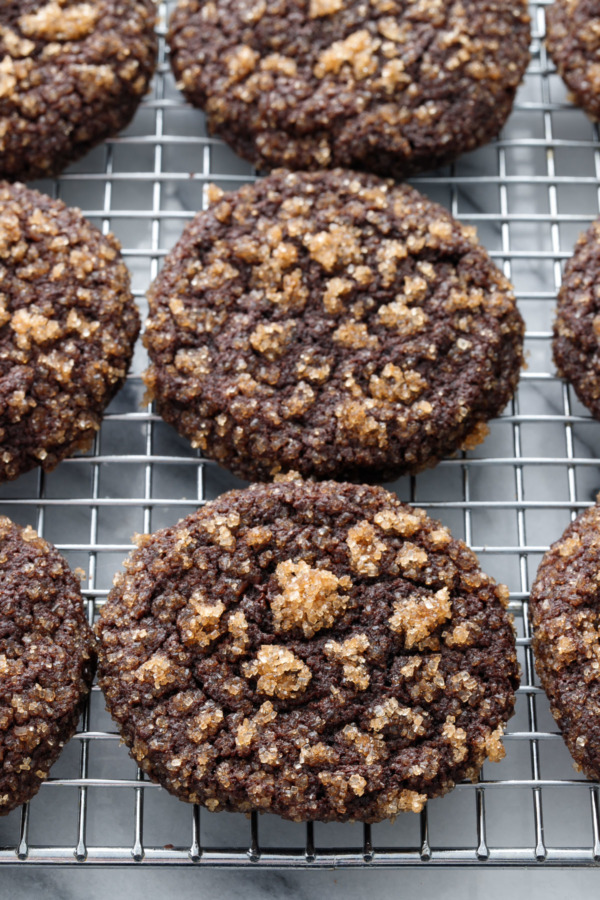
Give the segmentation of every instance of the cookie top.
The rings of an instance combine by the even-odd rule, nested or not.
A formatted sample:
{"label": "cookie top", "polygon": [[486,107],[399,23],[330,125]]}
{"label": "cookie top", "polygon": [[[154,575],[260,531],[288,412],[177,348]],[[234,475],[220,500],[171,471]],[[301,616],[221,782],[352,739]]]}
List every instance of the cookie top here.
{"label": "cookie top", "polygon": [[577,241],[572,258],[566,264],[558,297],[557,313],[554,325],[553,357],[560,375],[568,379],[572,384],[580,400],[596,418],[600,418],[600,217],[590,227]]}
{"label": "cookie top", "polygon": [[296,470],[307,476],[381,480],[421,469],[460,447],[477,445],[487,433],[485,420],[500,413],[515,389],[522,360],[523,325],[510,285],[477,242],[473,233],[412,188],[342,170],[315,173],[280,172],[228,195],[212,188],[210,210],[199,214],[186,228],[149,293],[150,315],[144,336],[152,362],[145,379],[161,415],[206,454],[249,480],[267,480],[279,471]]}
{"label": "cookie top", "polygon": [[131,294],[129,274],[119,254],[120,245],[112,235],[104,236],[82,216],[80,211],[19,184],[0,183],[0,480],[11,479],[39,464],[48,470],[76,450],[88,448],[100,424],[104,408],[124,382],[139,328],[139,316]]}
{"label": "cookie top", "polygon": [[511,109],[515,92],[528,63],[530,31],[526,0],[366,0],[257,0],[241,3],[234,0],[180,0],[171,18],[168,39],[174,73],[187,100],[205,110],[210,130],[225,139],[237,152],[263,170],[279,166],[296,169],[344,166],[400,177],[449,162],[462,153],[482,145],[498,134]]}
{"label": "cookie top", "polygon": [[546,9],[546,44],[548,52],[571,93],[570,99],[585,110],[594,119],[600,118],[600,67],[599,63],[600,39],[600,10],[597,0],[557,0]]}
{"label": "cookie top", "polygon": [[598,579],[600,556],[600,506],[596,504],[577,518],[544,556],[531,591],[530,612],[533,629],[533,647],[537,672],[550,701],[552,713],[560,728],[567,746],[579,769],[592,779],[600,779],[600,682],[598,678],[598,666],[600,619],[600,583]]}
{"label": "cookie top", "polygon": [[154,31],[156,8],[153,0],[95,0],[88,2],[73,0],[4,0],[0,6],[0,177],[27,180],[55,175],[104,139],[115,134],[128,124],[147,89],[155,67],[157,41]]}
{"label": "cookie top", "polygon": [[95,662],[94,638],[86,622],[78,580],[56,548],[38,536],[31,527],[21,528],[5,517],[0,517],[0,757],[0,816],[34,796],[66,743],[75,731],[85,698],[91,685]]}
{"label": "cookie top", "polygon": [[227,493],[171,528],[140,537],[103,609],[98,628],[100,643],[100,684],[125,742],[144,771],[181,799],[202,803],[211,810],[268,811],[293,819],[377,821],[404,811],[421,811],[427,799],[446,793],[459,778],[475,778],[486,756],[495,761],[505,754],[499,739],[513,708],[518,672],[512,623],[504,608],[509,592],[480,571],[475,555],[442,526],[379,487],[288,480]]}

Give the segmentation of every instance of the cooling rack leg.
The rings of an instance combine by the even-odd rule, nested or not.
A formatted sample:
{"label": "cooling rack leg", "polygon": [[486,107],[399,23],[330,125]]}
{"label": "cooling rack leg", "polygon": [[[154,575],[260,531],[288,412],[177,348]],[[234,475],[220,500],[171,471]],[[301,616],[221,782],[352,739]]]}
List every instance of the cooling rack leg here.
{"label": "cooling rack leg", "polygon": [[305,854],[306,860],[311,862],[315,860],[316,854],[314,840],[314,823],[309,821],[306,825],[306,833]]}
{"label": "cooling rack leg", "polygon": [[253,861],[258,861],[260,857],[259,837],[258,828],[258,812],[252,812],[251,817],[251,837],[250,846],[247,852],[249,858]]}
{"label": "cooling rack leg", "polygon": [[[143,815],[144,793],[143,788],[135,788],[135,811],[134,840],[131,853],[132,857],[136,862],[140,862],[144,858],[143,839]],[[137,775],[137,780],[141,782],[144,780],[143,772],[139,769]]]}
{"label": "cooling rack leg", "polygon": [[201,834],[200,827],[200,807],[195,803],[192,809],[192,838],[189,855],[193,862],[199,862],[201,857],[201,842],[200,838]]}
{"label": "cooling rack leg", "polygon": [[18,858],[22,860],[26,859],[28,855],[28,835],[30,808],[29,803],[27,803],[22,806],[21,812],[20,833],[17,854]]}
{"label": "cooling rack leg", "polygon": [[489,858],[489,849],[487,845],[486,830],[485,807],[485,794],[483,789],[477,789],[476,794],[477,826],[477,857],[481,860],[485,860]]}
{"label": "cooling rack leg", "polygon": [[600,861],[600,794],[599,789],[596,787],[591,789],[590,793],[592,818],[593,840],[593,856],[595,861]]}
{"label": "cooling rack leg", "polygon": [[420,823],[421,841],[420,856],[421,860],[425,862],[430,860],[432,855],[429,840],[429,829],[427,805],[420,814]]}

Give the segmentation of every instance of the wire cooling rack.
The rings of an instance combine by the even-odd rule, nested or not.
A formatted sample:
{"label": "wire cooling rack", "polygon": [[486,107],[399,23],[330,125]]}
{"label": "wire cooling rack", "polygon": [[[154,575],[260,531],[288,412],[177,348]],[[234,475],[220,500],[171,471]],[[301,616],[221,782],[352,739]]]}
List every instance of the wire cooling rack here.
{"label": "wire cooling rack", "polygon": [[[372,826],[287,823],[277,818],[210,813],[181,803],[144,779],[120,743],[96,687],[77,732],[32,803],[0,820],[0,864],[159,864],[271,867],[457,865],[591,865],[600,861],[600,797],[598,787],[575,772],[534,675],[527,615],[528,591],[542,553],[576,513],[590,504],[600,488],[600,429],[555,374],[550,351],[551,325],[563,261],[570,255],[576,237],[599,212],[600,148],[596,127],[567,101],[564,87],[547,58],[543,43],[545,3],[533,3],[532,63],[501,139],[441,171],[412,180],[415,185],[478,230],[482,242],[515,285],[526,326],[527,369],[522,376],[518,395],[478,450],[444,461],[434,470],[392,485],[401,498],[422,506],[475,548],[486,571],[509,585],[523,676],[506,741],[507,757],[499,764],[485,764],[478,784],[461,784],[447,797],[430,802],[423,813]],[[49,476],[34,471],[0,488],[0,512],[34,527],[88,574],[85,590],[89,621],[93,622],[130,545],[130,535],[163,527],[239,482],[211,462],[203,460],[144,404],[140,374],[145,366],[144,351],[138,346],[131,377],[110,408],[91,454],[64,462]],[[165,60],[164,31],[169,4],[162,4],[160,63],[154,87],[130,128],[54,181],[40,183],[40,188],[82,208],[90,220],[120,237],[143,314],[145,290],[188,219],[202,206],[208,181],[233,190],[255,174],[219,141],[207,137],[203,115],[183,104]]]}

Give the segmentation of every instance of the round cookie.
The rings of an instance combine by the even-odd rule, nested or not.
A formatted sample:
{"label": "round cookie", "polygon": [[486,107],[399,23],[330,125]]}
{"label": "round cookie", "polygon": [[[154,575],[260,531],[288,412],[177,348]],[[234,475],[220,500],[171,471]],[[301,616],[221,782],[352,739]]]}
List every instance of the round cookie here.
{"label": "round cookie", "polygon": [[484,759],[498,760],[505,755],[500,739],[513,709],[518,676],[512,621],[504,609],[509,592],[480,571],[476,556],[438,523],[381,488],[328,482],[307,483],[290,479],[227,493],[171,528],[136,538],[137,548],[125,562],[125,574],[118,574],[99,623],[100,684],[123,738],[143,771],[181,799],[206,805],[210,810],[267,811],[292,819],[379,821],[403,811],[420,812],[428,798],[443,795],[462,778],[476,778]]}
{"label": "round cookie", "polygon": [[544,556],[531,590],[530,609],[536,670],[550,701],[552,713],[578,769],[594,780],[600,779],[600,683],[598,679],[598,631],[600,623],[600,589],[598,577],[600,554],[600,505],[596,505],[578,516]]}
{"label": "round cookie", "polygon": [[558,297],[557,313],[554,325],[553,356],[559,374],[571,382],[579,399],[592,413],[596,419],[600,417],[600,220],[598,218],[577,241],[573,255],[566,264]]}
{"label": "round cookie", "polygon": [[7,0],[0,7],[0,177],[26,180],[53,176],[104,139],[115,134],[129,123],[149,85],[156,64],[157,40],[154,31],[156,8],[153,0],[96,0],[89,2],[74,0]]}
{"label": "round cookie", "polygon": [[21,528],[5,517],[0,517],[0,757],[0,816],[34,796],[66,743],[74,732],[92,681],[95,664],[94,638],[86,622],[78,580],[56,548],[38,536],[30,526]]}
{"label": "round cookie", "polygon": [[149,292],[150,314],[144,338],[152,362],[145,379],[161,415],[206,454],[248,480],[267,480],[280,471],[296,470],[305,476],[384,480],[434,464],[447,453],[479,443],[487,434],[486,420],[500,413],[515,389],[522,360],[523,325],[509,283],[478,244],[473,233],[412,188],[342,170],[315,173],[279,172],[228,195],[212,189],[212,206],[189,223]]}
{"label": "round cookie", "polygon": [[498,134],[511,110],[514,96],[528,63],[530,31],[526,0],[500,3],[496,0],[370,0],[275,0],[240,3],[235,0],[180,0],[171,18],[168,37],[174,74],[187,100],[206,111],[209,129],[227,141],[237,153],[264,170],[279,166],[295,169],[345,166],[399,177],[448,163],[462,153],[477,148]]}
{"label": "round cookie", "polygon": [[87,449],[99,427],[105,407],[123,383],[139,329],[139,315],[131,294],[129,274],[119,254],[120,246],[112,235],[104,236],[76,210],[22,185],[0,183],[0,480],[11,479],[39,464],[47,470],[78,449]]}
{"label": "round cookie", "polygon": [[557,0],[546,10],[546,44],[548,52],[570,92],[570,99],[586,111],[595,120],[600,118],[600,67],[599,62],[600,40],[600,9],[596,0]]}

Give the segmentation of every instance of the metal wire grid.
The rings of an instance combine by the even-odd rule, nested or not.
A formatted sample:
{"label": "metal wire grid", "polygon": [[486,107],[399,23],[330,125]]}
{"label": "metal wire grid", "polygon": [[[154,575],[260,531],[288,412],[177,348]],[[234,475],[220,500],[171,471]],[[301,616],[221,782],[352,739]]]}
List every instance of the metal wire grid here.
{"label": "metal wire grid", "polygon": [[[570,255],[576,234],[599,213],[600,145],[596,128],[566,102],[564,89],[547,59],[543,43],[545,1],[532,4],[533,30],[532,62],[512,116],[500,140],[440,172],[413,179],[414,184],[480,230],[481,239],[514,283],[527,326],[528,367],[515,400],[493,427],[484,447],[443,462],[429,473],[393,484],[394,491],[440,518],[479,553],[485,570],[509,584],[523,674],[515,714],[506,737],[507,757],[500,765],[485,765],[478,784],[461,784],[446,798],[430,802],[424,813],[373,826],[292,824],[270,816],[214,814],[181,803],[144,779],[120,744],[96,686],[77,732],[34,801],[0,821],[0,863],[177,864],[286,867],[511,864],[590,865],[600,861],[600,797],[597,786],[575,774],[534,673],[527,613],[528,590],[541,554],[577,512],[591,503],[599,486],[600,429],[555,375],[550,356],[550,327],[562,261]],[[49,476],[35,471],[0,489],[0,511],[23,523],[30,523],[87,573],[86,599],[90,624],[95,619],[135,531],[153,531],[240,482],[191,451],[142,401],[143,352],[138,349],[127,385],[113,403],[91,454],[64,462]],[[169,4],[163,3],[159,69],[152,94],[126,133],[97,150],[55,182],[41,183],[41,188],[83,208],[86,215],[121,238],[142,312],[145,290],[184,223],[203,202],[203,188],[209,180],[232,189],[255,175],[218,141],[206,136],[202,114],[185,107],[174,86],[165,56],[164,27]]]}

